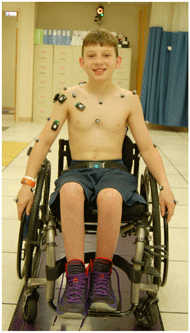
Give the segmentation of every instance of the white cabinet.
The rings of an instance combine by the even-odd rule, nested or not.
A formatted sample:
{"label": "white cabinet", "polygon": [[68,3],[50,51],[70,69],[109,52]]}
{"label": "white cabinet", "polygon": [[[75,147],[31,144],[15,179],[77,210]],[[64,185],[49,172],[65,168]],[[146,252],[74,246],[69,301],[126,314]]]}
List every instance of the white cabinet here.
{"label": "white cabinet", "polygon": [[77,85],[81,82],[86,82],[88,81],[88,77],[86,73],[81,67],[79,63],[79,59],[82,55],[81,54],[81,46],[73,46],[73,73],[72,84],[73,86]]}
{"label": "white cabinet", "polygon": [[51,62],[52,64],[53,58],[53,45],[35,45],[34,54],[34,62],[43,61],[47,62]]}
{"label": "white cabinet", "polygon": [[129,90],[130,88],[130,81],[131,67],[131,63],[132,49],[130,48],[119,48],[119,54],[122,58],[122,60],[121,64],[119,68],[115,70],[113,77],[113,83],[125,89]]}
{"label": "white cabinet", "polygon": [[[56,93],[60,93],[65,87],[69,87],[77,85],[81,82],[88,82],[88,77],[85,71],[79,66],[79,59],[81,56],[81,46],[72,46],[50,45],[35,45],[34,51],[34,78],[33,101],[33,121],[40,122],[46,122],[45,118],[50,115],[53,107],[53,98]],[[125,89],[130,89],[131,60],[132,50],[128,48],[119,48],[119,54],[122,58],[122,62],[119,68],[114,72],[113,79],[113,83]]]}
{"label": "white cabinet", "polygon": [[53,82],[52,101],[56,93],[59,93],[66,87],[72,86],[72,81],[73,73],[72,69],[73,57],[73,47],[71,46],[66,46],[54,45],[54,49],[53,70]]}
{"label": "white cabinet", "polygon": [[33,102],[33,122],[44,122],[46,117],[51,113],[52,105],[52,86],[53,64],[53,45],[35,45],[34,50],[34,69]]}

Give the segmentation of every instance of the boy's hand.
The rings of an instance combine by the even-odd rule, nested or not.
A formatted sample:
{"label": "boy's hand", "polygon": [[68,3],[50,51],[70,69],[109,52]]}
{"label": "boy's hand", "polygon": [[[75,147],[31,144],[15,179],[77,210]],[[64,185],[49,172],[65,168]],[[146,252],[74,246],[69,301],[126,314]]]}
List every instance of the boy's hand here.
{"label": "boy's hand", "polygon": [[167,207],[168,214],[167,218],[167,222],[168,224],[170,220],[174,213],[175,208],[174,197],[174,196],[171,190],[164,189],[160,191],[159,200],[160,207],[161,213],[161,215],[163,218],[166,212],[165,207]]}
{"label": "boy's hand", "polygon": [[17,195],[17,200],[18,198],[17,205],[18,215],[18,219],[21,220],[24,209],[26,208],[26,214],[27,216],[28,214],[29,216],[33,201],[33,194],[29,185],[23,185],[19,191]]}

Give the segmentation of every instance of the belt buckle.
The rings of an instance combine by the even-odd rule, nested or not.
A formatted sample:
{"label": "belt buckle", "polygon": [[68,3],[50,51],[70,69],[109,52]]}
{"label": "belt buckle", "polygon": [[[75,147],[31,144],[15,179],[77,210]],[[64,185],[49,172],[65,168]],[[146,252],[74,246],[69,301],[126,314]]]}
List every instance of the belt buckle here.
{"label": "belt buckle", "polygon": [[101,168],[105,168],[105,162],[89,162],[89,167],[92,168],[98,169]]}

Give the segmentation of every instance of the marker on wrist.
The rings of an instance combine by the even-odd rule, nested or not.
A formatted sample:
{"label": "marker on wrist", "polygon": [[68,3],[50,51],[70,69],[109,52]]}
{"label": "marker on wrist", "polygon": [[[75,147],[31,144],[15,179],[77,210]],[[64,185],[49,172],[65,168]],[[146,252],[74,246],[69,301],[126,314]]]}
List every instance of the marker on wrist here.
{"label": "marker on wrist", "polygon": [[21,184],[26,185],[28,185],[32,187],[33,189],[35,187],[36,183],[34,179],[35,178],[32,178],[28,176],[24,176],[21,181]]}
{"label": "marker on wrist", "polygon": [[164,187],[163,186],[159,186],[159,189],[160,191],[164,189]]}

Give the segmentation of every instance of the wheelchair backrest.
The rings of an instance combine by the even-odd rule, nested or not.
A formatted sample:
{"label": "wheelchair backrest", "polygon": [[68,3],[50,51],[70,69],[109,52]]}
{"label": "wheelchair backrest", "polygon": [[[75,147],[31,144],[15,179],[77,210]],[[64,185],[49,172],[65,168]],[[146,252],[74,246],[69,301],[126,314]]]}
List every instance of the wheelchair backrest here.
{"label": "wheelchair backrest", "polygon": [[[134,144],[131,139],[130,139],[126,134],[123,142],[122,153],[122,157],[124,165],[127,167],[129,172],[133,174],[136,178],[138,178],[139,164],[139,151],[137,146],[135,142]],[[65,164],[63,163],[67,163],[68,168],[69,167],[71,163],[72,157],[71,159],[71,154],[69,144],[69,140],[60,139],[59,142],[58,163],[58,177],[60,176],[62,171],[66,168],[64,166]]]}

